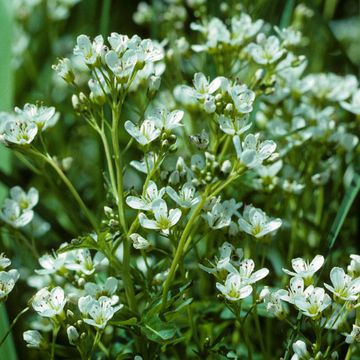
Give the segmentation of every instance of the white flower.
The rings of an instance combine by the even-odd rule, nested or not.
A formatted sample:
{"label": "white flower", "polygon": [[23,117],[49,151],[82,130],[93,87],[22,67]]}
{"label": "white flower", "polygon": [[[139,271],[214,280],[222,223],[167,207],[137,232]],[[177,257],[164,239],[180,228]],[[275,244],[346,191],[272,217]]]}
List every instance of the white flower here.
{"label": "white flower", "polygon": [[275,30],[279,36],[282,40],[285,47],[292,46],[297,46],[300,44],[302,39],[302,35],[300,31],[295,30],[295,29],[290,27],[281,29],[279,27],[275,26]]}
{"label": "white flower", "polygon": [[190,208],[197,204],[200,200],[198,196],[197,198],[195,195],[196,190],[194,186],[190,183],[185,183],[179,192],[176,192],[172,187],[168,186],[166,187],[166,191],[167,193],[173,201],[177,203],[180,207],[185,208]]}
{"label": "white flower", "polygon": [[78,302],[78,306],[80,311],[84,316],[84,322],[100,329],[104,329],[106,326],[109,320],[111,320],[115,313],[123,307],[123,305],[119,305],[114,307],[112,305],[112,300],[106,296],[102,296],[97,300],[89,296],[81,297]]}
{"label": "white flower", "polygon": [[254,168],[259,166],[267,159],[273,154],[276,148],[276,143],[271,140],[266,140],[262,142],[259,141],[259,135],[248,134],[245,138],[241,144],[240,138],[237,134],[233,137],[233,141],[237,155],[237,158],[245,165],[249,168]]}
{"label": "white flower", "polygon": [[307,348],[305,342],[299,340],[294,343],[293,343],[292,347],[294,352],[294,354],[291,359],[292,360],[309,360],[313,359],[310,355],[310,354],[307,350]]}
{"label": "white flower", "polygon": [[52,65],[52,69],[55,70],[58,75],[66,81],[66,82],[71,83],[74,81],[74,74],[71,61],[67,58],[62,58],[64,59],[59,59],[57,64]]}
{"label": "white flower", "polygon": [[0,300],[1,300],[7,297],[8,295],[13,289],[19,277],[19,273],[17,270],[13,269],[7,272],[3,271],[0,271]]}
{"label": "white flower", "polygon": [[10,199],[5,199],[4,203],[0,211],[0,220],[1,220],[13,227],[16,228],[24,227],[32,221],[34,214],[32,210],[25,211],[21,211],[19,204],[14,200]]}
{"label": "white flower", "polygon": [[242,283],[250,285],[264,278],[269,274],[269,270],[267,268],[263,268],[254,272],[255,266],[255,262],[251,259],[246,259],[242,261],[241,262],[238,270],[234,268],[232,270],[229,266],[230,273],[231,272],[238,275],[240,278]]}
{"label": "white flower", "polygon": [[277,230],[282,224],[282,222],[279,218],[271,220],[267,216],[262,210],[254,207],[251,204],[250,206],[246,206],[242,217],[239,218],[238,223],[241,230],[257,238],[260,238],[272,232]]}
{"label": "white flower", "polygon": [[3,254],[0,254],[0,271],[2,271],[11,265],[11,261]]}
{"label": "white flower", "polygon": [[45,341],[39,331],[35,330],[28,330],[23,333],[23,338],[26,343],[26,346],[29,348],[40,348],[44,346],[45,346]]}
{"label": "white flower", "polygon": [[[35,274],[36,273],[40,275],[47,275],[54,274],[58,272],[61,272],[66,269],[65,264],[69,256],[71,257],[70,251],[65,253],[56,253],[52,255],[50,254],[46,254],[42,256],[38,259],[39,263],[42,268],[42,269],[35,270]],[[61,244],[60,249],[63,247],[67,245],[68,244]]]}
{"label": "white flower", "polygon": [[169,234],[169,229],[175,225],[180,219],[182,213],[180,209],[170,209],[170,212],[165,201],[161,199],[158,199],[153,202],[152,206],[152,210],[154,214],[155,220],[148,219],[146,215],[142,213],[139,214],[139,221],[141,226],[147,229],[151,229],[160,230],[165,234]]}
{"label": "white flower", "polygon": [[312,283],[314,274],[323,266],[324,262],[324,257],[321,255],[316,255],[310,263],[301,258],[292,259],[291,263],[293,268],[294,272],[283,268],[283,271],[287,274],[291,276],[300,277],[304,279],[305,285],[308,285]]}
{"label": "white flower", "polygon": [[104,49],[104,45],[102,35],[97,35],[92,44],[89,37],[85,35],[79,35],[77,38],[77,44],[74,49],[74,54],[80,56],[84,61],[88,65],[95,65],[96,62],[101,55],[104,55],[105,50]]}
{"label": "white flower", "polygon": [[360,326],[353,324],[352,330],[351,333],[346,336],[346,343],[350,344],[354,342],[360,343]]}
{"label": "white flower", "polygon": [[148,211],[152,209],[152,205],[154,201],[162,198],[165,192],[165,188],[158,190],[156,183],[150,180],[146,189],[145,194],[144,196],[138,197],[133,196],[129,196],[126,198],[126,202],[128,206],[134,209],[143,210]]}
{"label": "white flower", "polygon": [[51,318],[61,314],[66,303],[66,299],[65,297],[64,290],[60,287],[55,287],[50,291],[46,288],[42,289],[36,293],[32,301],[32,307],[39,315],[43,317],[47,317]]}
{"label": "white flower", "polygon": [[264,21],[259,19],[253,22],[251,18],[248,14],[242,13],[239,18],[234,16],[231,20],[232,38],[232,44],[237,45],[243,45],[247,41],[256,35],[260,30],[264,23]]}
{"label": "white flower", "polygon": [[13,116],[10,121],[7,121],[3,129],[2,138],[5,143],[10,143],[14,144],[23,145],[30,144],[34,139],[38,132],[38,128],[36,124],[32,122],[25,121],[17,117]]}
{"label": "white flower", "polygon": [[304,279],[300,277],[294,277],[290,279],[289,289],[288,292],[285,292],[281,299],[294,305],[294,301],[295,297],[300,295],[303,296],[304,294]]}
{"label": "white flower", "polygon": [[130,235],[130,238],[133,242],[133,247],[136,249],[145,249],[149,247],[150,245],[149,241],[140,235],[136,233],[134,233]]}
{"label": "white flower", "polygon": [[22,211],[30,210],[34,208],[34,206],[38,203],[39,197],[39,195],[38,190],[32,187],[27,193],[19,186],[16,186],[10,189],[10,196],[13,200],[17,202]]}
{"label": "white flower", "polygon": [[96,283],[88,282],[84,285],[85,291],[94,298],[97,299],[101,297],[101,296],[105,296],[109,297],[112,301],[113,305],[117,303],[119,301],[119,297],[115,294],[118,287],[119,282],[116,278],[112,277],[108,277],[105,282],[104,284],[100,284]]}
{"label": "white flower", "polygon": [[325,287],[334,294],[335,298],[339,298],[343,300],[354,301],[358,299],[360,291],[360,278],[352,279],[352,277],[346,274],[344,270],[338,267],[334,267],[330,273],[330,278],[333,285],[324,284]]}
{"label": "white flower", "polygon": [[237,274],[230,273],[227,277],[224,285],[217,282],[216,285],[217,289],[230,301],[235,301],[246,298],[251,294],[253,290],[252,286],[242,282],[241,277]]}
{"label": "white flower", "polygon": [[236,111],[241,114],[246,114],[251,112],[253,108],[252,105],[255,99],[255,93],[251,90],[248,89],[246,85],[236,85],[232,86],[228,86],[227,91],[231,98],[234,104]]}
{"label": "white flower", "polygon": [[217,274],[225,270],[228,272],[234,268],[240,266],[240,263],[243,257],[243,250],[240,248],[235,249],[234,246],[225,241],[219,249],[220,257],[215,259],[215,265],[211,263],[212,267],[211,268],[203,266],[204,265],[199,264],[199,267],[203,270],[211,274]]}
{"label": "white flower", "polygon": [[262,290],[259,295],[259,299],[263,300],[264,303],[267,311],[270,315],[274,316],[280,319],[284,319],[288,313],[288,308],[286,304],[282,301],[282,297],[286,294],[286,290],[281,289],[274,291],[270,291],[270,290],[266,285]]}
{"label": "white flower", "polygon": [[315,318],[319,316],[331,303],[331,299],[329,295],[325,293],[325,289],[318,287],[314,287],[312,284],[305,289],[303,294],[295,296],[294,303],[299,310],[305,315],[311,318]]}
{"label": "white flower", "polygon": [[354,277],[359,277],[360,275],[360,256],[358,255],[353,254],[351,255],[350,256],[351,260],[350,264],[347,269],[349,273],[350,274]]}
{"label": "white flower", "polygon": [[359,115],[360,113],[360,90],[359,88],[352,96],[352,98],[350,102],[341,101],[340,104],[344,109],[356,115]]}
{"label": "white flower", "polygon": [[204,99],[207,95],[211,95],[218,90],[221,86],[224,79],[223,77],[218,77],[213,80],[210,83],[203,73],[195,73],[194,77],[193,82],[195,88],[196,94],[195,96],[199,99]]}
{"label": "white flower", "polygon": [[168,111],[164,109],[159,110],[161,111],[155,111],[150,115],[146,118],[151,121],[154,122],[155,126],[159,129],[169,130],[170,131],[178,127],[182,127],[181,121],[185,113],[181,110],[175,110],[171,112]]}
{"label": "white flower", "polygon": [[120,55],[126,51],[129,41],[129,37],[126,35],[122,35],[115,32],[112,32],[108,38],[108,41],[111,46],[112,50],[113,50]]}
{"label": "white flower", "polygon": [[219,290],[230,300],[238,300],[246,297],[250,295],[252,291],[252,287],[251,285],[267,276],[269,272],[269,270],[265,268],[259,270],[253,273],[255,266],[254,260],[247,259],[240,262],[239,268],[237,269],[233,266],[231,262],[225,261],[222,265],[226,270],[230,272],[227,277],[224,285],[217,283],[216,285]]}
{"label": "white flower", "polygon": [[257,44],[253,43],[249,44],[247,48],[248,52],[255,62],[261,65],[266,65],[274,63],[282,57],[285,52],[285,50],[281,48],[279,39],[275,36],[269,36],[267,39],[264,34],[259,34],[257,38]]}
{"label": "white flower", "polygon": [[75,271],[82,273],[86,275],[90,275],[94,273],[96,269],[96,267],[106,263],[107,259],[101,252],[97,252],[93,260],[89,249],[79,249],[69,252],[65,264],[65,268],[70,270]]}
{"label": "white flower", "polygon": [[157,159],[157,155],[156,154],[152,152],[147,152],[149,153],[146,153],[143,160],[141,161],[136,161],[134,160],[130,162],[130,165],[140,172],[147,174],[152,170]]}
{"label": "white flower", "polygon": [[225,133],[229,135],[240,135],[247,131],[251,126],[252,125],[250,121],[248,116],[236,117],[235,121],[234,121],[228,117],[221,115],[218,120],[219,126],[221,130]]}
{"label": "white flower", "polygon": [[22,109],[15,107],[15,111],[18,115],[20,120],[29,123],[35,123],[37,126],[39,131],[44,130],[55,125],[59,117],[54,107],[50,107],[40,106],[32,104],[26,103]]}
{"label": "white flower", "polygon": [[195,23],[190,24],[191,29],[200,32],[206,36],[206,43],[201,45],[193,45],[192,48],[195,52],[201,52],[205,51],[214,52],[218,51],[218,45],[222,43],[229,44],[231,43],[231,35],[225,24],[218,18],[214,17],[206,25],[202,25]]}
{"label": "white flower", "polygon": [[139,143],[142,145],[146,145],[150,143],[156,139],[160,136],[161,132],[158,128],[156,128],[154,121],[147,119],[138,127],[135,125],[130,121],[126,121],[125,124],[125,128],[128,133]]}
{"label": "white flower", "polygon": [[225,210],[224,206],[220,202],[216,202],[214,206],[205,214],[203,214],[203,218],[207,221],[210,228],[215,229],[219,229],[230,226],[231,221],[231,215],[228,214]]}

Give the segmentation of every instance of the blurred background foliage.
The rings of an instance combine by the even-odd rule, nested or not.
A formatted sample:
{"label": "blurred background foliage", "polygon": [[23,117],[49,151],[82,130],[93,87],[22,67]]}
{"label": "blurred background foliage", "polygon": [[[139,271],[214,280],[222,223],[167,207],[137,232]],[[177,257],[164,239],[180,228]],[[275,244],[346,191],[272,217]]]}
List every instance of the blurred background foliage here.
{"label": "blurred background foliage", "polygon": [[[29,13],[21,1],[0,0],[0,110],[7,110],[14,104],[21,106],[27,102],[43,101],[46,106],[54,105],[62,115],[61,120],[54,130],[49,131],[49,150],[61,159],[66,158],[71,155],[76,166],[69,171],[69,175],[87,202],[100,214],[106,194],[103,184],[101,168],[93,165],[103,162],[99,141],[83,122],[72,113],[70,96],[67,89],[56,77],[51,67],[58,57],[68,56],[71,52],[77,35],[83,33],[93,37],[100,33],[106,37],[111,31],[129,35],[138,34],[142,37],[158,38],[159,34],[165,31],[163,19],[159,16],[148,29],[135,24],[132,17],[137,8],[139,2],[134,0],[81,0],[72,8],[68,17],[61,20],[54,21],[47,10],[46,1],[40,0],[38,5]],[[360,0],[280,0],[276,1],[262,0],[228,0],[229,8],[240,3],[253,18],[261,18],[274,25],[286,26],[293,20],[295,9],[302,3],[313,13],[311,17],[304,17],[304,35],[309,41],[302,50],[309,60],[307,72],[334,72],[340,74],[352,73],[360,76]],[[41,252],[55,248],[62,242],[68,241],[86,229],[81,222],[74,224],[71,219],[77,219],[79,214],[63,213],[64,208],[71,209],[72,200],[65,191],[61,191],[58,186],[31,172],[21,158],[10,157],[6,149],[0,147],[0,170],[1,198],[6,187],[17,184],[27,189],[32,185],[50,192],[42,191],[40,203],[36,209],[40,217],[49,223],[54,231],[40,238],[38,247]],[[12,294],[7,304],[8,316],[12,319],[24,305],[28,297],[19,286]],[[352,210],[354,215],[346,224],[341,235],[345,239],[348,232],[353,234],[356,230],[359,217],[359,199]],[[29,358],[21,338],[23,328],[16,326],[14,335],[18,358]],[[208,0],[208,9],[212,16],[222,17],[220,10],[222,0]],[[3,244],[1,250],[15,252],[24,250],[10,246],[11,236],[2,235]],[[358,242],[360,234],[347,240],[348,248],[359,250]],[[168,6],[167,0],[153,0],[149,2],[154,8]],[[189,8],[184,31],[190,35],[189,24],[193,19]],[[6,327],[5,317],[0,313],[2,332]],[[340,200],[343,195],[340,190],[338,195]],[[37,264],[32,264],[31,268],[36,268]]]}

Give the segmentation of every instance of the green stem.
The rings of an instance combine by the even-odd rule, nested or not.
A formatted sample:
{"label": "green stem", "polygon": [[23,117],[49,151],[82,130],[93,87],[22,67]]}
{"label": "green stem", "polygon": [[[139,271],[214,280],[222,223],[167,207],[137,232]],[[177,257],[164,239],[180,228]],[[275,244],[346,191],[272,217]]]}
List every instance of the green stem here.
{"label": "green stem", "polygon": [[169,273],[165,281],[163,289],[162,300],[162,304],[160,312],[161,313],[166,309],[167,295],[173,279],[178,265],[181,258],[183,254],[183,250],[186,243],[186,241],[191,230],[193,225],[197,219],[207,198],[206,193],[202,197],[201,201],[199,203],[193,211],[189,220],[186,225],[181,237],[173,260],[170,269]]}
{"label": "green stem", "polygon": [[26,313],[29,309],[29,307],[27,307],[21,311],[15,318],[12,322],[9,328],[3,337],[0,342],[0,347],[1,347],[7,338],[10,333],[12,329],[15,325],[21,316]]}
{"label": "green stem", "polygon": [[51,166],[52,166],[69,190],[79,205],[85,215],[88,219],[92,226],[97,232],[98,230],[98,225],[96,220],[94,216],[90,211],[85,204],[77,191],[71,182],[58,165],[51,157],[50,155],[45,156],[41,154],[41,155],[46,162]]}
{"label": "green stem", "polygon": [[352,352],[352,344],[349,345],[349,346],[344,360],[351,360]]}
{"label": "green stem", "polygon": [[50,360],[54,360],[55,358],[55,345],[57,336],[60,329],[60,326],[57,324],[54,325],[52,340],[51,349],[51,356]]}
{"label": "green stem", "polygon": [[41,158],[53,168],[67,187],[79,205],[84,214],[87,218],[94,229],[98,232],[98,227],[97,222],[94,216],[90,211],[85,204],[77,191],[71,182],[58,165],[56,161],[54,161],[52,157],[48,154],[45,155],[38,151],[39,150],[30,149],[29,152],[36,156]]}
{"label": "green stem", "polygon": [[137,313],[137,306],[134,289],[130,275],[130,241],[128,235],[128,230],[125,217],[124,207],[123,184],[123,176],[122,172],[123,170],[119,144],[119,129],[120,107],[121,106],[115,105],[112,108],[112,139],[115,162],[117,182],[117,191],[118,199],[117,203],[118,207],[119,220],[125,236],[123,238],[123,279],[125,291],[129,306],[131,310]]}
{"label": "green stem", "polygon": [[118,200],[116,181],[113,164],[108,142],[106,136],[104,126],[102,126],[102,129],[99,129],[98,132],[102,141],[105,153],[110,179],[113,195],[117,204]]}

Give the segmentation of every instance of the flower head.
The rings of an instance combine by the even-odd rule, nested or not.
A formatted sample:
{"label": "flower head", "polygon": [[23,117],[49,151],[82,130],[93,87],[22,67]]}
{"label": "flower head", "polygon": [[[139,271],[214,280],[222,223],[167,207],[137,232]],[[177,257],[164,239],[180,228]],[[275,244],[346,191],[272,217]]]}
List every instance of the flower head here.
{"label": "flower head", "polygon": [[333,285],[324,284],[325,287],[334,294],[335,298],[338,298],[342,300],[349,301],[355,301],[358,299],[360,292],[360,278],[352,279],[352,277],[346,274],[344,270],[338,267],[334,267],[330,273],[330,278]]}
{"label": "flower head", "polygon": [[15,107],[15,111],[18,115],[19,119],[27,123],[35,123],[39,131],[44,130],[55,125],[58,119],[58,115],[54,107],[49,107],[41,106],[33,104],[26,103],[22,109]]}
{"label": "flower head", "polygon": [[245,138],[243,142],[240,141],[240,137],[236,134],[233,138],[234,145],[239,161],[249,168],[255,168],[259,166],[272,155],[275,151],[276,147],[276,143],[271,140],[266,140],[261,142],[258,135],[248,134]]}
{"label": "flower head", "polygon": [[173,201],[177,203],[180,207],[185,208],[190,208],[197,204],[200,200],[198,196],[195,196],[196,189],[195,188],[191,183],[188,182],[183,185],[181,189],[177,192],[171,187],[170,186],[166,187],[166,191],[167,193]]}
{"label": "flower head", "polygon": [[250,205],[245,208],[243,215],[239,218],[238,223],[241,230],[257,238],[260,238],[278,229],[282,224],[281,219],[276,219],[270,220],[267,216],[262,210],[254,207]]}
{"label": "flower head", "polygon": [[291,261],[294,272],[283,268],[283,271],[287,274],[291,276],[300,277],[304,279],[305,285],[310,285],[313,281],[313,275],[321,268],[324,263],[324,257],[318,254],[310,263],[301,258],[296,258]]}
{"label": "flower head", "polygon": [[125,128],[128,133],[139,143],[144,146],[145,145],[147,145],[156,139],[160,136],[161,132],[158,128],[156,128],[154,121],[147,119],[140,125],[140,127],[135,126],[131,121],[126,121],[125,124]]}
{"label": "flower head", "polygon": [[139,214],[139,221],[142,227],[149,229],[161,230],[165,234],[169,234],[170,228],[177,224],[180,219],[182,213],[180,209],[171,209],[168,211],[167,205],[165,201],[161,199],[156,199],[152,204],[152,210],[155,218],[154,220],[148,219],[146,215],[142,213]]}
{"label": "flower head", "polygon": [[148,211],[152,209],[152,205],[154,201],[162,198],[165,192],[165,188],[158,190],[156,183],[150,180],[147,187],[145,191],[145,195],[140,197],[130,196],[126,197],[126,202],[128,206],[134,209]]}
{"label": "flower head", "polygon": [[299,310],[305,315],[311,318],[317,318],[331,303],[331,299],[329,295],[325,293],[325,289],[318,287],[314,287],[312,284],[305,289],[303,294],[296,295],[294,299],[294,303]]}
{"label": "flower head", "polygon": [[16,269],[12,269],[7,272],[3,271],[0,271],[0,300],[6,298],[13,289],[19,277],[19,273]]}
{"label": "flower head", "polygon": [[66,299],[65,297],[64,290],[60,287],[55,287],[50,291],[46,288],[40,289],[35,295],[32,301],[32,307],[40,316],[52,318],[56,316],[61,314],[66,303]]}
{"label": "flower head", "polygon": [[84,317],[84,322],[97,328],[101,329],[105,328],[109,320],[111,320],[115,313],[123,307],[123,305],[112,306],[112,301],[109,297],[105,296],[101,296],[98,300],[90,296],[85,297],[81,297],[78,302],[78,306],[80,311]]}
{"label": "flower head", "polygon": [[242,280],[239,274],[230,273],[227,277],[224,285],[217,282],[216,285],[217,289],[230,301],[237,301],[243,299],[247,297],[251,294],[253,290],[252,286],[242,282]]}

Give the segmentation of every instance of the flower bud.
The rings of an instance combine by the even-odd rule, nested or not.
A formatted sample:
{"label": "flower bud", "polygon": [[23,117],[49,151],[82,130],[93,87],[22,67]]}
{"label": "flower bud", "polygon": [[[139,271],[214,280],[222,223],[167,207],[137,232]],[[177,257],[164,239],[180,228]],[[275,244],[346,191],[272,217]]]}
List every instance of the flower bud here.
{"label": "flower bud", "polygon": [[39,331],[35,330],[28,330],[23,333],[23,338],[26,343],[26,346],[30,348],[38,348],[36,349],[44,348],[42,349],[46,348],[46,343]]}
{"label": "flower bud", "polygon": [[78,332],[76,328],[72,325],[67,327],[67,334],[69,341],[70,344],[75,346],[80,337]]}

